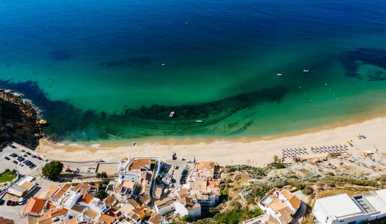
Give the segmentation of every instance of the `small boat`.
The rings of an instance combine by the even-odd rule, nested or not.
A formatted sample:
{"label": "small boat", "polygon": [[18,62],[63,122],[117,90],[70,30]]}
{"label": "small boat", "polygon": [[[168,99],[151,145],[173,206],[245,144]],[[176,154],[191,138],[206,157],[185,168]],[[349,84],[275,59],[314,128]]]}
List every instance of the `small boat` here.
{"label": "small boat", "polygon": [[276,76],[280,77],[284,75],[285,74],[279,73],[277,73]]}
{"label": "small boat", "polygon": [[303,71],[305,73],[309,73],[311,71],[308,69],[304,68]]}
{"label": "small boat", "polygon": [[202,120],[195,120],[196,123],[202,123],[204,121]]}
{"label": "small boat", "polygon": [[175,111],[171,111],[169,114],[169,118],[173,118],[175,114]]}

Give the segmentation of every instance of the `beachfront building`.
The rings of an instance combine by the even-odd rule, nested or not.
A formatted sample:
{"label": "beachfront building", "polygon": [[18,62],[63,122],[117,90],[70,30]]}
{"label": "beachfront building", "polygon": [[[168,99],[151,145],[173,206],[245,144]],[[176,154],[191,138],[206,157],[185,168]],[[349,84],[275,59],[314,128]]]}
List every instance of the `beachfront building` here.
{"label": "beachfront building", "polygon": [[[112,223],[117,217],[109,213],[110,208],[101,200],[93,196],[91,192],[95,192],[95,186],[88,184],[65,184],[61,185],[57,185],[52,190],[48,189],[43,189],[43,191],[50,192],[43,198],[39,198],[35,197],[30,199],[24,208],[23,213],[29,221],[28,223],[35,223],[39,224],[50,223]],[[113,198],[107,198],[106,202],[109,202],[109,206],[113,207],[114,203],[115,203]]]}
{"label": "beachfront building", "polygon": [[153,190],[152,186],[153,178],[157,161],[149,158],[134,158],[134,159],[122,161],[120,165],[119,164],[118,178],[116,182],[111,184],[111,188],[110,188],[109,193],[114,193],[117,198],[122,202],[127,200],[133,198],[146,204],[150,203],[153,195]]}
{"label": "beachfront building", "polygon": [[182,217],[198,218],[201,216],[201,205],[198,203],[193,201],[186,203],[182,203],[178,201],[177,201],[173,203],[175,211],[176,214]]}
{"label": "beachfront building", "polygon": [[160,200],[155,202],[154,206],[155,212],[162,216],[174,211],[175,210],[174,205],[175,199],[171,198],[164,198],[166,199]]}
{"label": "beachfront building", "polygon": [[371,221],[381,219],[386,217],[386,189],[374,191],[352,197],[346,194],[342,194],[321,198],[316,200],[315,205],[313,209],[313,214],[315,218],[315,223],[326,224],[337,224],[335,223],[344,224],[352,224]]}
{"label": "beachfront building", "polygon": [[202,208],[204,207],[208,208],[218,204],[220,193],[220,181],[219,168],[213,161],[189,162],[173,160],[171,164],[161,163],[162,165],[154,187],[155,189],[155,194],[154,211],[163,218],[171,215],[172,216],[176,215],[184,217],[197,218],[201,217]]}
{"label": "beachfront building", "polygon": [[218,166],[212,161],[200,161],[202,162],[197,162],[193,170],[189,176],[186,184],[182,188],[188,189],[190,194],[192,198],[196,199],[202,206],[208,207],[212,207],[218,204],[220,193],[220,180],[218,172]]}
{"label": "beachfront building", "polygon": [[259,206],[265,213],[265,217],[260,220],[266,220],[265,223],[287,224],[291,222],[296,214],[301,209],[302,201],[289,191],[285,189],[281,190],[273,189],[260,201]]}
{"label": "beachfront building", "polygon": [[39,217],[42,216],[44,210],[47,206],[48,202],[47,200],[35,197],[28,200],[28,201],[23,210],[22,213],[25,216]]}
{"label": "beachfront building", "polygon": [[25,176],[21,178],[15,183],[10,187],[8,188],[6,193],[3,198],[3,199],[8,201],[12,201],[16,203],[20,203],[24,201],[24,202],[38,189],[38,185],[35,181],[35,178],[30,176]]}

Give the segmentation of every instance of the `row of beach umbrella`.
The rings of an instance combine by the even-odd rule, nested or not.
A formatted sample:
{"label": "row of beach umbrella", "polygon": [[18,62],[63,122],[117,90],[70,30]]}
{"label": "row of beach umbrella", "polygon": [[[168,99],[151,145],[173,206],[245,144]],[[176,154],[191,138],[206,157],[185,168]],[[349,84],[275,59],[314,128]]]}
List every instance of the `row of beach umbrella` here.
{"label": "row of beach umbrella", "polygon": [[[310,147],[310,151],[313,153],[340,153],[348,150],[349,148],[349,146],[345,145],[331,145],[327,146],[316,146]],[[305,155],[310,153],[307,147],[301,147],[299,148],[290,148],[282,149],[282,157],[283,159],[290,158],[299,157],[297,156]]]}

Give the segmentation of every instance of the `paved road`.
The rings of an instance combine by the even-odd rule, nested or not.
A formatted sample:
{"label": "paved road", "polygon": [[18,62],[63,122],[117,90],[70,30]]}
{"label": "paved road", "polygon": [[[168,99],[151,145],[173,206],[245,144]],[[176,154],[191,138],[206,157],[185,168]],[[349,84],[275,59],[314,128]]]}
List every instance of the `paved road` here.
{"label": "paved road", "polygon": [[20,206],[14,206],[16,207],[10,206],[6,206],[2,205],[4,206],[0,206],[0,216],[5,217],[5,218],[14,220],[15,223],[18,224],[26,223],[27,221],[26,217],[22,217],[21,213],[22,207]]}

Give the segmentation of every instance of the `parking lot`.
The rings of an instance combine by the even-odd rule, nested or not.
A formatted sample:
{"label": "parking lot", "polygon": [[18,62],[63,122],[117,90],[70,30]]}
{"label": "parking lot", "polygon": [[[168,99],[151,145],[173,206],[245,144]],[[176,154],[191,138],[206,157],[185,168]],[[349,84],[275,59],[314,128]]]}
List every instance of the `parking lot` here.
{"label": "parking lot", "polygon": [[14,144],[9,145],[2,149],[0,149],[0,173],[7,169],[13,169],[17,170],[20,174],[25,175],[31,175],[39,172],[41,168],[45,163],[45,159],[32,150],[25,147],[16,143],[12,143]]}

